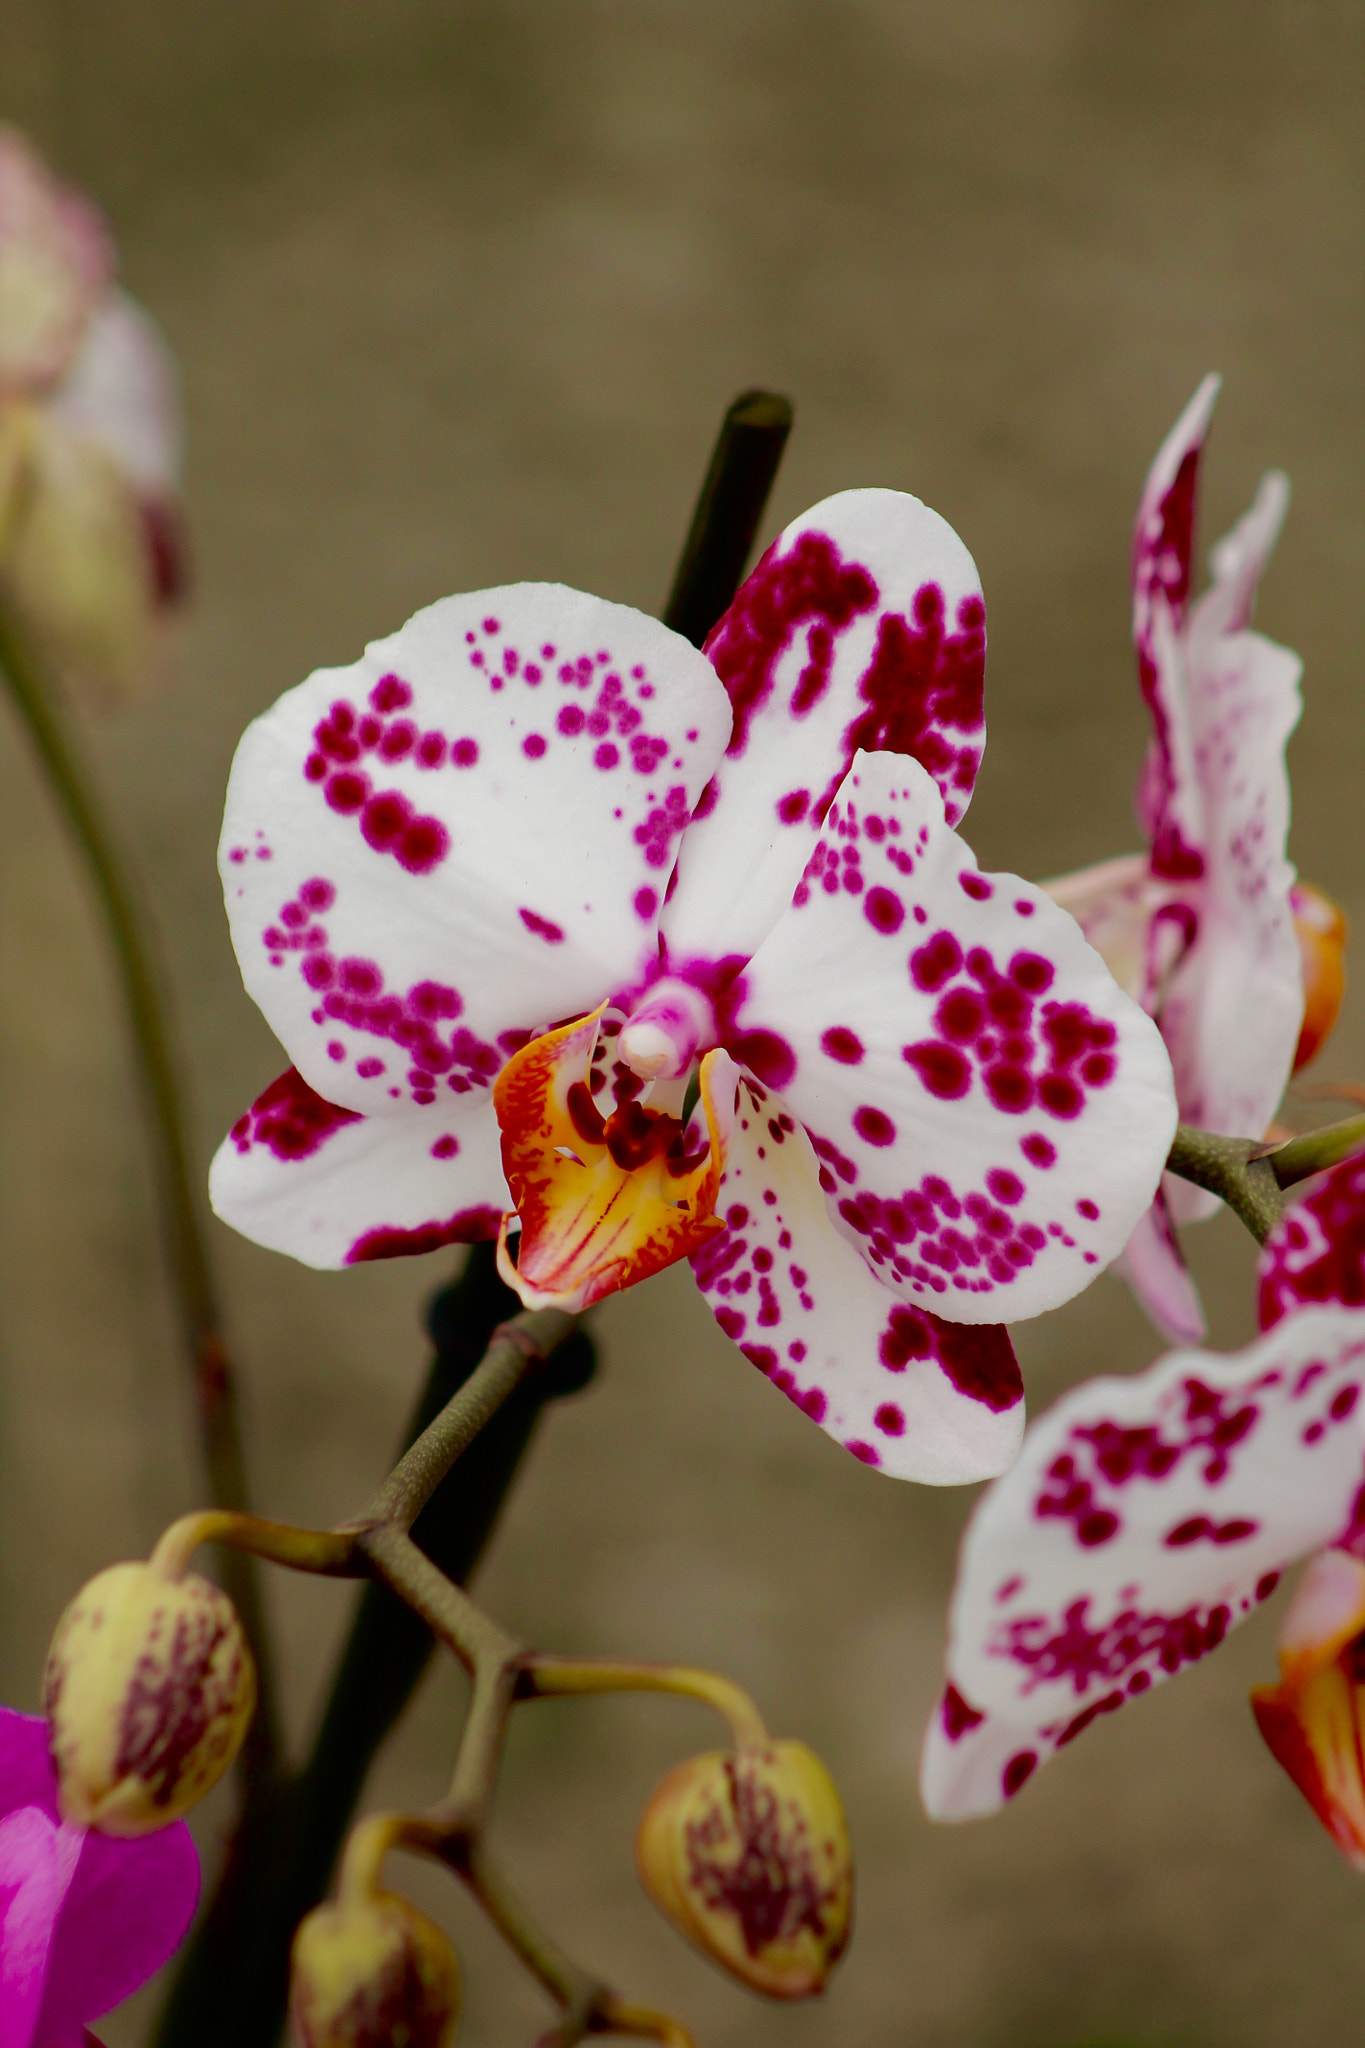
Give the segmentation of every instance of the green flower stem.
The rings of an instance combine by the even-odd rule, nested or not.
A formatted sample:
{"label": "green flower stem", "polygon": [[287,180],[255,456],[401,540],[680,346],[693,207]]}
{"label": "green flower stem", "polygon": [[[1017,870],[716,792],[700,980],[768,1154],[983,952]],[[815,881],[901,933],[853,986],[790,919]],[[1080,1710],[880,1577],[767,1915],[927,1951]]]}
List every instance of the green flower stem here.
{"label": "green flower stem", "polygon": [[1263,1243],[1283,1213],[1284,1203],[1280,1185],[1258,1141],[1218,1136],[1190,1125],[1179,1124],[1167,1162],[1167,1170],[1219,1196],[1236,1213],[1259,1244]]}
{"label": "green flower stem", "polygon": [[1261,1147],[1258,1155],[1271,1169],[1280,1187],[1287,1187],[1339,1163],[1365,1145],[1365,1115],[1343,1120],[1320,1128],[1273,1147]]}
{"label": "green flower stem", "polygon": [[521,1382],[569,1337],[576,1325],[576,1318],[557,1309],[528,1310],[495,1330],[486,1353],[474,1372],[411,1446],[357,1522],[357,1529],[382,1523],[407,1532],[462,1453]]}
{"label": "green flower stem", "polygon": [[737,1747],[766,1747],[769,1733],[752,1699],[729,1679],[705,1670],[667,1665],[558,1657],[532,1651],[521,1658],[518,1695],[521,1699],[595,1695],[618,1691],[661,1692],[696,1698],[713,1707],[729,1724]]}
{"label": "green flower stem", "polygon": [[663,622],[699,647],[729,604],[741,580],[793,422],[792,403],[780,395],[754,389],[738,396],[727,409],[694,512],[670,595],[662,615]]}
{"label": "green flower stem", "polygon": [[[141,1074],[169,1263],[193,1385],[200,1446],[210,1497],[218,1507],[241,1511],[248,1505],[235,1377],[225,1340],[190,1175],[183,1119],[164,1009],[132,884],[123,867],[96,794],[32,652],[7,611],[0,604],[0,670],[33,741],[53,791],[86,864],[106,924]],[[248,1799],[260,1795],[278,1774],[279,1746],[272,1657],[254,1564],[248,1556],[232,1551],[222,1562],[223,1582],[240,1615],[257,1664],[260,1703],[243,1754]]]}

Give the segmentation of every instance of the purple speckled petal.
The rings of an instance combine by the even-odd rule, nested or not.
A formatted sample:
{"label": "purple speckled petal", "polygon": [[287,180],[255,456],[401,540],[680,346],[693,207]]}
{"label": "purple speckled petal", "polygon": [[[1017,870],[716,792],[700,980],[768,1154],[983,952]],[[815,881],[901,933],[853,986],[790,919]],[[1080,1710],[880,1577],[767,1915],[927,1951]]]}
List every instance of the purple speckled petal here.
{"label": "purple speckled petal", "polygon": [[175,497],[180,485],[183,449],[178,377],[174,360],[156,324],[128,294],[114,290],[103,300],[69,370],[49,400],[50,408],[66,425],[101,446],[140,494],[151,500]]}
{"label": "purple speckled petal", "polygon": [[1197,1343],[1206,1335],[1206,1324],[1198,1291],[1185,1263],[1163,1192],[1159,1191],[1155,1200],[1140,1220],[1119,1259],[1113,1264],[1113,1273],[1127,1281],[1149,1318],[1170,1342]]}
{"label": "purple speckled petal", "polygon": [[221,1144],[210,1171],[210,1198],[216,1214],[247,1237],[317,1268],[331,1268],[495,1237],[501,1215],[512,1207],[501,1165],[498,1128],[490,1092],[486,1090],[386,1117],[365,1117],[322,1100],[292,1068],[267,1089]]}
{"label": "purple speckled petal", "polygon": [[1154,872],[1167,879],[1197,878],[1203,867],[1203,817],[1185,687],[1181,633],[1187,616],[1193,563],[1194,529],[1200,458],[1220,379],[1206,376],[1157,454],[1143,488],[1133,536],[1133,631],[1141,688],[1153,720],[1153,737],[1138,792],[1138,816],[1151,846]]}
{"label": "purple speckled petal", "polygon": [[946,826],[938,788],[917,762],[894,754],[856,756],[789,910],[733,986],[738,1016],[726,1044],[753,1068],[753,1045],[765,1048],[759,1077],[778,1087],[815,1142],[831,1214],[886,1287],[956,1322],[985,1323],[1036,1315],[1077,1293],[1121,1250],[1154,1193],[1176,1121],[1169,1063],[1156,1028],[1110,976],[1073,921],[1036,886],[1007,875],[982,876],[963,841]]}
{"label": "purple speckled petal", "polygon": [[1258,1262],[1258,1307],[1262,1327],[1268,1329],[1299,1308],[1335,1302],[1357,1309],[1365,1307],[1365,1154],[1358,1154],[1313,1180],[1307,1192],[1291,1205],[1262,1248]]}
{"label": "purple speckled petal", "polygon": [[[1334,1542],[1358,1541],[1365,1454],[1365,1315],[1335,1306],[1295,1314],[1238,1355],[1174,1351],[1138,1377],[1094,1379],[1071,1393],[1029,1428],[1019,1462],[982,1497],[964,1540],[950,1620],[948,1679],[971,1707],[1032,1735],[1018,1746],[1041,1760],[1104,1714],[1207,1654],[1269,1593],[1286,1564]],[[926,1796],[939,1812],[954,1798],[939,1744],[933,1744]],[[985,1811],[981,1778],[963,1768],[973,1804],[967,1811]],[[1018,1787],[1000,1779],[996,1804]]]}
{"label": "purple speckled petal", "polygon": [[920,1790],[928,1817],[941,1822],[963,1821],[993,1814],[1029,1780],[1042,1757],[1053,1750],[1031,1723],[1013,1723],[998,1715],[981,1713],[950,1683],[943,1694],[925,1730],[920,1763]]}
{"label": "purple speckled petal", "polygon": [[686,838],[664,925],[674,955],[751,953],[791,899],[823,816],[857,749],[912,754],[937,778],[953,824],[967,807],[984,743],[985,612],[978,575],[967,549],[940,517],[909,494],[870,489],[842,493],[817,505],[788,527],[766,553],[708,639],[706,650],[731,695],[735,717],[729,747]]}
{"label": "purple speckled petal", "polygon": [[709,663],[680,637],[640,613],[553,585],[526,584],[447,599],[423,611],[347,669],[318,672],[248,728],[230,778],[220,860],[232,933],[245,983],[309,1084],[340,1105],[374,1115],[464,1092],[507,1054],[507,1037],[586,1010],[657,962],[657,918],[682,829],[730,733],[730,705]]}
{"label": "purple speckled petal", "polygon": [[747,1076],[740,1084],[737,1116],[716,1208],[728,1227],[692,1256],[693,1271],[722,1329],[788,1398],[858,1458],[890,1475],[931,1484],[963,1484],[1004,1471],[1017,1454],[1024,1423],[1023,1386],[1006,1331],[995,1325],[966,1329],[899,1302],[873,1278],[861,1259],[829,1221],[812,1144],[778,1097]]}
{"label": "purple speckled petal", "polygon": [[[1266,1128],[1290,1076],[1304,1008],[1302,963],[1289,894],[1296,874],[1285,855],[1290,806],[1284,747],[1300,713],[1298,656],[1250,631],[1216,635],[1201,629],[1217,612],[1202,610],[1217,588],[1198,607],[1188,635],[1189,712],[1205,818],[1205,865],[1196,936],[1165,986],[1159,1012],[1184,1119],[1220,1133],[1257,1136]],[[1184,1183],[1167,1190],[1177,1222],[1213,1212],[1217,1198]]]}

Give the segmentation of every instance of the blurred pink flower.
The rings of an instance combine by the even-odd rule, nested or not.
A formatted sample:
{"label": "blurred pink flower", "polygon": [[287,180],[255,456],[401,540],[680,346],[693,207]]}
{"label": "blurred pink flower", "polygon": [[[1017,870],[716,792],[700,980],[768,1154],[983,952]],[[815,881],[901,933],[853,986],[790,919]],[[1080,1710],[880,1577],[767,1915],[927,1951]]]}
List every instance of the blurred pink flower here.
{"label": "blurred pink flower", "polygon": [[1039,1766],[1093,1723],[1211,1652],[1272,1592],[1285,1566],[1312,1557],[1281,1628],[1279,1686],[1257,1688],[1252,1701],[1265,1739],[1345,1853],[1365,1870],[1365,1156],[1320,1176],[1267,1240],[1259,1262],[1261,1338],[1236,1355],[1177,1350],[1134,1378],[1097,1378],[1072,1391],[1029,1428],[1019,1462],[981,1498],[964,1539],[950,1617],[946,1690],[926,1734],[920,1784],[935,1819],[967,1819],[1002,1807]]}
{"label": "blurred pink flower", "polygon": [[[1054,900],[1073,913],[1118,980],[1158,1022],[1173,1062],[1181,1119],[1221,1134],[1258,1136],[1266,1129],[1289,1079],[1304,1014],[1304,979],[1291,892],[1295,874],[1285,855],[1290,805],[1284,748],[1300,711],[1298,656],[1249,629],[1257,585],[1284,518],[1289,485],[1278,471],[1267,474],[1249,511],[1211,552],[1212,583],[1191,603],[1198,466],[1220,380],[1210,375],[1200,386],[1153,462],[1142,494],[1133,542],[1133,633],[1141,685],[1153,731],[1137,792],[1137,811],[1149,848],[1046,883]],[[1173,1341],[1196,1341],[1205,1331],[1202,1310],[1172,1226],[1214,1214],[1218,1198],[1169,1176],[1118,1264],[1158,1327]]]}
{"label": "blurred pink flower", "polygon": [[127,1998],[168,1959],[182,1940],[195,1910],[199,1888],[199,1861],[187,1828],[180,1822],[136,1840],[123,1840],[72,1827],[61,1819],[43,1719],[0,1708],[0,2048],[81,2048],[95,2041],[85,2026]]}
{"label": "blurred pink flower", "polygon": [[155,686],[165,661],[167,615],[183,592],[187,560],[179,500],[180,426],[177,380],[170,354],[150,318],[114,282],[114,254],[102,221],[88,201],[58,185],[18,132],[0,125],[0,590],[68,683],[105,706],[128,702]]}

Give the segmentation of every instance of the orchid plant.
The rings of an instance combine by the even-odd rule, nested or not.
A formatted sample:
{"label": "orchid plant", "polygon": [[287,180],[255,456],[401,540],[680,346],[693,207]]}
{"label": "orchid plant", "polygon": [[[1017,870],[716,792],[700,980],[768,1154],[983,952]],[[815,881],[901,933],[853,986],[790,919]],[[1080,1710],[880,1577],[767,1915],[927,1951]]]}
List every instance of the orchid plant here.
{"label": "orchid plant", "polygon": [[[1252,601],[1287,499],[1276,475],[1214,555],[1212,587],[1191,604],[1195,482],[1217,380],[1206,380],[1157,457],[1141,501],[1134,555],[1134,635],[1154,735],[1138,796],[1148,851],[1045,885],[979,869],[960,832],[984,750],[985,601],[970,553],[936,512],[895,490],[846,490],[794,520],[739,582],[791,418],[786,401],[748,393],[729,411],[664,622],[562,586],[526,583],[442,599],[346,668],[317,671],[250,726],[232,766],[219,862],[241,975],[292,1061],[233,1126],[212,1164],[212,1205],[244,1235],[320,1269],[468,1247],[462,1278],[437,1299],[437,1357],[408,1450],[360,1513],[311,1531],[248,1513],[229,1367],[186,1165],[173,1062],[137,911],[47,679],[122,701],[152,681],[182,567],[174,377],[154,328],[114,286],[111,245],[95,212],[0,130],[0,663],[91,866],[109,921],[149,1088],[212,1506],[174,1522],[146,1562],[112,1565],[76,1595],[53,1637],[42,1724],[0,1709],[0,2048],[90,2048],[86,2024],[146,1977],[179,1941],[197,1897],[198,1865],[180,1817],[242,1752],[242,1816],[226,1871],[161,2022],[160,2048],[276,2038],[292,1951],[292,2018],[304,2048],[448,2048],[458,2020],[460,1973],[445,1934],[382,1880],[396,1847],[445,1863],[558,2006],[557,2048],[597,2035],[691,2039],[562,1954],[490,1860],[486,1834],[512,1711],[521,1700],[632,1690],[693,1696],[722,1716],[729,1746],[683,1762],[655,1791],[636,1840],[642,1883],[684,1936],[749,1989],[783,2001],[818,1994],[848,1943],[854,1872],[839,1796],[822,1763],[718,1673],[550,1653],[515,1639],[464,1588],[540,1406],[591,1373],[586,1311],[686,1259],[721,1330],[778,1390],[865,1466],[935,1486],[992,1478],[965,1543],[943,1701],[925,1742],[925,1802],[945,1819],[992,1810],[1093,1720],[1214,1648],[1298,1556],[1314,1554],[1282,1633],[1280,1682],[1255,1699],[1264,1736],[1346,1852],[1365,1867],[1365,1166],[1365,1121],[1264,1143],[1287,1077],[1330,1031],[1341,989],[1341,917],[1287,866],[1284,744],[1298,712],[1298,658],[1249,630]],[[1024,1434],[1024,1388],[1005,1324],[1046,1313],[1119,1263],[1159,1322],[1190,1338],[1203,1324],[1173,1229],[1222,1198],[1261,1240],[1262,1338],[1235,1358],[1181,1350],[1132,1380],[1092,1380]],[[295,1773],[280,1761],[252,1559],[368,1583],[312,1757]],[[463,1662],[473,1686],[448,1793],[422,1812],[367,1815],[346,1838],[334,1902],[318,1904],[369,1762],[436,1642]],[[225,1548],[229,1595],[187,1569],[201,1542]],[[1285,1212],[1282,1189],[1327,1170],[1302,1203]]]}

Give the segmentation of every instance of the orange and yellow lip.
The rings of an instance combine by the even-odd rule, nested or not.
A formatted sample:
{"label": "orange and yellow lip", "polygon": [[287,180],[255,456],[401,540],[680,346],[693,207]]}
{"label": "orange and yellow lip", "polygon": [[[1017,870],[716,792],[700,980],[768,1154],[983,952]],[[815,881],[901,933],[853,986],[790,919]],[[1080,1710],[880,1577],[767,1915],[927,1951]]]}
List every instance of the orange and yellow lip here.
{"label": "orange and yellow lip", "polygon": [[[557,1306],[575,1312],[687,1256],[723,1225],[714,1213],[734,1116],[734,1064],[722,1050],[712,1050],[702,1059],[698,1081],[707,1130],[704,1151],[697,1128],[664,1111],[629,1099],[604,1117],[590,1091],[590,1065],[605,1004],[591,1014],[535,1038],[509,1061],[495,1084],[494,1103],[501,1133],[502,1163],[516,1211],[504,1216],[498,1242],[498,1269],[528,1307]],[[507,1239],[518,1226],[521,1234],[514,1264]]]}
{"label": "orange and yellow lip", "polygon": [[1263,1739],[1350,1863],[1365,1872],[1365,1564],[1341,1551],[1325,1551],[1312,1560],[1289,1609],[1280,1642],[1281,1683],[1253,1689],[1251,1706]]}

